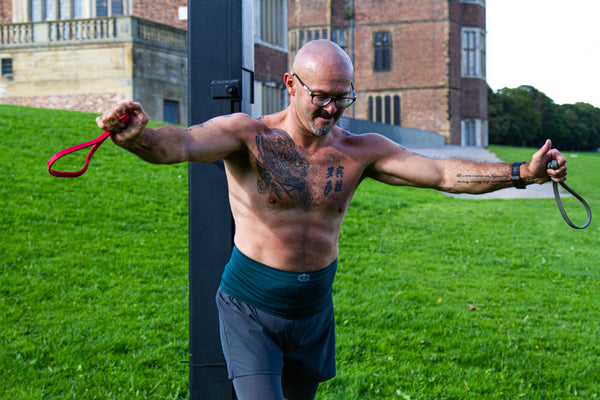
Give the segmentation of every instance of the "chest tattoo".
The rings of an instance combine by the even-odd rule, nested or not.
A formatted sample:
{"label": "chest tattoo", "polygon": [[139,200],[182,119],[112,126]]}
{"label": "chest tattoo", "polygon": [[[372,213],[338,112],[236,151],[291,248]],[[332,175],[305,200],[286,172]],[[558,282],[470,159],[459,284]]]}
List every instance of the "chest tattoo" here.
{"label": "chest tattoo", "polygon": [[326,179],[327,179],[323,193],[326,197],[331,191],[339,192],[342,190],[344,170],[343,166],[340,165],[336,167],[331,166],[327,168]]}
{"label": "chest tattoo", "polygon": [[257,131],[256,141],[258,156],[256,162],[259,178],[257,182],[257,189],[260,194],[273,194],[281,199],[284,194],[303,203],[308,203],[309,199],[306,179],[309,167],[308,161],[299,154],[292,139],[285,131],[277,129],[271,129],[264,132]]}

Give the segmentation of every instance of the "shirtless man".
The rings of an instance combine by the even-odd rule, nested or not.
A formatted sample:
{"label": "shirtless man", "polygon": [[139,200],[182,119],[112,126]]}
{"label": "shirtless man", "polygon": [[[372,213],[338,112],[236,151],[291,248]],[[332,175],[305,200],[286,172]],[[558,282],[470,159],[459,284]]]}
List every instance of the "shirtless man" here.
{"label": "shirtless man", "polygon": [[[214,118],[202,124],[183,129],[174,126],[146,128],[149,117],[138,103],[127,102],[117,105],[97,119],[98,127],[112,132],[114,142],[149,162],[169,164],[190,161],[207,163],[224,159],[231,208],[235,222],[235,249],[225,269],[217,295],[223,348],[229,372],[239,399],[313,399],[319,383],[335,376],[335,347],[331,289],[337,265],[339,234],[343,219],[355,191],[362,180],[368,178],[392,185],[431,188],[445,192],[483,193],[517,185],[566,180],[566,158],[548,142],[532,156],[530,162],[518,165],[514,174],[512,164],[483,164],[454,159],[430,159],[419,156],[378,134],[351,135],[334,125],[355,99],[353,66],[348,56],[338,45],[326,40],[316,40],[306,44],[296,55],[291,72],[283,76],[290,98],[289,108],[257,120],[241,113]],[[124,113],[130,113],[131,119],[128,125],[121,124],[117,118]],[[551,159],[556,159],[560,168],[549,171],[546,166]],[[487,178],[468,179],[464,176],[483,176]]]}

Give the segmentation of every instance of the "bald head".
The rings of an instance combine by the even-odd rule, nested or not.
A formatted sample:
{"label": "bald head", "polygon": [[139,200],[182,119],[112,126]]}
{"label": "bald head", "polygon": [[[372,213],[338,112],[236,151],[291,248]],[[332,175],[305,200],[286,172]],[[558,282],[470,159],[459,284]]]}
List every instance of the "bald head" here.
{"label": "bald head", "polygon": [[333,73],[350,80],[354,79],[354,71],[352,62],[346,52],[337,44],[329,40],[323,39],[309,41],[297,52],[292,65],[293,72],[307,76],[312,76],[319,73]]}

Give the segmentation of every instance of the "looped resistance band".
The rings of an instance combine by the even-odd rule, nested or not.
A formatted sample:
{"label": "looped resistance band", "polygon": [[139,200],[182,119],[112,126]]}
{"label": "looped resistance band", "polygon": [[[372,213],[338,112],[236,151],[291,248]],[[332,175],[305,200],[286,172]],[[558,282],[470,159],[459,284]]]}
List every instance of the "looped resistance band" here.
{"label": "looped resistance band", "polygon": [[[102,135],[90,141],[64,149],[60,151],[50,158],[47,164],[47,167],[50,174],[56,177],[71,178],[79,177],[85,173],[89,165],[90,160],[95,152],[100,146],[112,133],[106,130]],[[66,155],[91,146],[91,148],[87,154],[84,167],[78,171],[58,171],[51,168],[56,161]],[[127,113],[119,116],[119,121],[124,124],[129,122],[130,118]]]}
{"label": "looped resistance band", "polygon": [[[564,188],[581,202],[585,208],[587,215],[587,219],[583,226],[579,226],[575,225],[570,219],[567,214],[565,210],[562,202],[560,196],[557,182],[553,182],[553,189],[556,202],[560,212],[563,218],[568,225],[575,229],[583,229],[588,227],[591,222],[591,210],[588,204],[582,197],[563,182],[560,182],[560,185]],[[558,164],[556,160],[551,160],[553,161],[548,162],[547,167],[549,169],[558,169]]]}

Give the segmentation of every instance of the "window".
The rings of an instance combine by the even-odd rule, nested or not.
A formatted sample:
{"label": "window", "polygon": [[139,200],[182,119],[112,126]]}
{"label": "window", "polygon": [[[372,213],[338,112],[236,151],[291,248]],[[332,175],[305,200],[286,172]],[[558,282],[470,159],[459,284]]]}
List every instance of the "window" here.
{"label": "window", "polygon": [[462,3],[467,3],[478,4],[484,7],[485,7],[485,0],[461,0]]}
{"label": "window", "polygon": [[369,96],[367,99],[368,106],[367,115],[368,120],[388,124],[401,125],[401,103],[399,95],[387,95],[383,96]]}
{"label": "window", "polygon": [[287,107],[288,103],[288,93],[284,86],[279,82],[254,80],[254,101],[251,108],[251,115],[255,118],[281,111]]}
{"label": "window", "polygon": [[487,120],[481,119],[463,119],[461,122],[461,146],[488,146],[488,125]]}
{"label": "window", "polygon": [[462,66],[461,71],[463,77],[484,78],[486,77],[486,64],[485,43],[486,45],[485,32],[479,28],[462,28]]}
{"label": "window", "polygon": [[1,60],[1,72],[2,76],[11,77],[13,76],[13,62],[12,58],[5,58]]}
{"label": "window", "polygon": [[96,17],[100,17],[117,16],[123,15],[123,0],[96,0]]}
{"label": "window", "polygon": [[179,116],[180,112],[179,108],[179,102],[170,100],[163,100],[163,121],[167,123],[176,125],[180,123],[180,119]]}
{"label": "window", "polygon": [[79,19],[83,18],[83,0],[29,0],[30,21],[34,22],[43,21],[65,20],[74,19]]}
{"label": "window", "polygon": [[375,116],[376,114],[375,121],[378,122],[382,122],[382,101],[381,96],[377,96],[375,99],[376,106],[375,107]]}
{"label": "window", "polygon": [[264,115],[271,114],[280,111],[286,107],[287,91],[282,88],[278,85],[274,83],[270,82],[263,82],[260,88],[261,92],[261,114]]}
{"label": "window", "polygon": [[476,135],[475,120],[464,120],[462,124],[461,144],[465,146],[474,146],[476,142]]}
{"label": "window", "polygon": [[346,50],[348,43],[348,36],[345,29],[338,29],[334,28],[330,29],[324,28],[312,28],[310,29],[306,29],[290,32],[290,49],[292,52],[296,51],[309,41],[323,38],[328,39],[338,44],[342,49]]}
{"label": "window", "polygon": [[256,42],[269,44],[283,49],[287,48],[287,0],[254,0],[255,12],[255,34]]}
{"label": "window", "polygon": [[374,59],[374,71],[389,71],[391,67],[391,55],[390,36],[390,32],[376,32],[374,35],[374,52],[375,50]]}
{"label": "window", "polygon": [[400,100],[400,96],[396,95],[395,94],[393,101],[393,105],[394,119],[393,124],[396,125],[401,125],[401,115]]}
{"label": "window", "polygon": [[391,97],[389,96],[385,96],[384,101],[385,106],[384,109],[384,114],[385,116],[384,120],[385,124],[391,124]]}
{"label": "window", "polygon": [[309,41],[324,38],[328,38],[328,30],[320,28],[318,29],[307,29],[298,31],[299,36],[298,43],[294,43],[290,46],[292,46],[294,51],[298,50],[300,48]]}
{"label": "window", "polygon": [[338,44],[341,48],[345,49],[346,47],[346,31],[343,29],[331,29],[330,36],[330,40]]}

